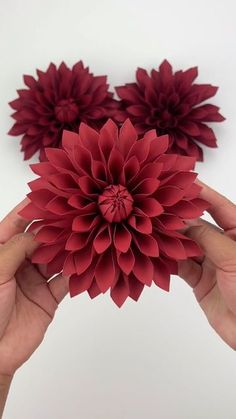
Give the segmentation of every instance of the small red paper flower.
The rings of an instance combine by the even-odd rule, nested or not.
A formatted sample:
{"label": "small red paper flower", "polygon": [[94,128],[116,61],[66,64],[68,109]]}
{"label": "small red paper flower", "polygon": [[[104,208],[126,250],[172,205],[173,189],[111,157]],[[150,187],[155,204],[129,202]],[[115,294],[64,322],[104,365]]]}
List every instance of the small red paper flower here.
{"label": "small red paper flower", "polygon": [[62,131],[65,129],[78,132],[80,122],[89,123],[93,128],[98,129],[112,116],[117,102],[112,98],[113,94],[108,91],[107,76],[95,76],[89,72],[89,67],[85,68],[82,61],[74,65],[71,70],[63,61],[57,69],[55,64],[51,63],[46,71],[37,70],[37,79],[28,75],[24,75],[24,82],[28,89],[17,90],[19,97],[9,104],[15,111],[12,116],[16,121],[9,132],[10,135],[17,136],[23,134],[21,143],[24,154],[24,158],[28,159],[40,149],[40,161],[45,159],[44,147],[58,147],[61,141]]}
{"label": "small red paper flower", "polygon": [[199,160],[203,160],[203,153],[199,143],[212,147],[216,147],[216,138],[214,132],[206,123],[209,122],[219,122],[225,119],[219,112],[219,108],[214,105],[202,103],[203,102],[216,94],[218,88],[208,84],[197,84],[193,83],[199,73],[197,67],[188,69],[187,71],[178,71],[173,74],[172,67],[166,59],[160,66],[158,70],[152,69],[150,76],[145,69],[138,68],[136,74],[137,82],[127,84],[116,88],[117,93],[121,99],[121,111],[117,111],[116,120],[122,122],[129,117],[140,135],[142,135],[149,129],[156,128],[158,135],[168,134],[170,138],[169,150],[173,153],[192,156]]}
{"label": "small red paper flower", "polygon": [[33,222],[31,229],[37,229],[36,240],[42,243],[33,256],[33,263],[47,264],[49,274],[54,274],[63,270],[64,275],[70,276],[70,292],[72,296],[87,290],[91,298],[110,289],[112,298],[118,306],[122,305],[128,296],[137,301],[145,285],[150,286],[153,282],[162,289],[169,290],[170,273],[177,273],[177,261],[201,254],[198,245],[178,231],[185,226],[184,220],[199,217],[207,205],[198,196],[201,188],[194,183],[197,174],[190,172],[195,163],[195,158],[165,154],[168,147],[168,136],[157,137],[155,130],[147,132],[143,139],[137,140],[137,132],[128,119],[119,130],[116,124],[109,120],[98,133],[86,124],[80,124],[79,134],[64,131],[62,142],[62,149],[46,149],[47,161],[32,165],[33,171],[40,177],[29,184],[32,192],[27,195],[31,202],[20,212],[23,217]]}

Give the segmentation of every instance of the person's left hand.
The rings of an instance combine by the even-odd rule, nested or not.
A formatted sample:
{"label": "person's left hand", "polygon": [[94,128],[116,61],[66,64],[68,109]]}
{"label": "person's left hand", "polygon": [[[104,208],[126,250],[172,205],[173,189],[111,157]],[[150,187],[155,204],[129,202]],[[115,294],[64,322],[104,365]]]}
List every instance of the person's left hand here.
{"label": "person's left hand", "polygon": [[0,224],[0,341],[0,376],[12,376],[17,369],[30,357],[43,340],[46,331],[53,319],[56,310],[59,304],[68,292],[68,280],[60,275],[49,281],[46,275],[42,274],[40,267],[33,265],[30,261],[30,257],[37,246],[32,234],[24,232],[28,224],[17,215],[20,210],[28,201],[25,200],[14,209]]}

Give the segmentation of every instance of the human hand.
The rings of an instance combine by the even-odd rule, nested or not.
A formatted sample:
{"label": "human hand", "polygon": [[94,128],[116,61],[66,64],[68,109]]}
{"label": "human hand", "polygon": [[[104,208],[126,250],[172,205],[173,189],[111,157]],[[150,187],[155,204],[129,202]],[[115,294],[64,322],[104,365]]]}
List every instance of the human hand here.
{"label": "human hand", "polygon": [[210,324],[224,341],[232,348],[236,350],[236,206],[226,198],[204,184],[199,182],[202,187],[201,198],[206,199],[211,205],[208,211],[219,227],[219,228],[201,220],[197,220],[194,226],[190,226],[185,233],[188,236],[198,242],[204,252],[204,256],[195,261],[190,259],[179,263],[179,274],[193,289],[194,293]]}
{"label": "human hand", "polygon": [[14,373],[33,353],[43,340],[45,332],[52,321],[56,310],[59,304],[68,292],[68,280],[59,275],[48,282],[48,278],[41,267],[33,265],[30,261],[30,256],[36,248],[37,244],[33,239],[33,235],[29,233],[24,233],[28,223],[16,214],[21,210],[28,200],[23,200],[0,224],[0,334],[0,385],[1,383],[1,377],[11,377]]}

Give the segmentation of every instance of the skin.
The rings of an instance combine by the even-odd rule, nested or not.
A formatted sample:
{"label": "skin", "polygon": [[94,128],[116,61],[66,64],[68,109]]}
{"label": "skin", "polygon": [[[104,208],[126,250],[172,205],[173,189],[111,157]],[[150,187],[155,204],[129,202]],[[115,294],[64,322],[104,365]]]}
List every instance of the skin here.
{"label": "skin", "polygon": [[0,336],[0,417],[2,417],[3,410],[7,395],[14,373],[23,363],[27,361],[43,340],[46,331],[53,319],[58,306],[68,292],[68,280],[59,275],[48,282],[48,279],[41,267],[33,265],[30,261],[30,257],[37,246],[32,234],[24,232],[28,224],[20,218],[16,213],[28,202],[23,200],[0,224]]}
{"label": "skin", "polygon": [[[28,225],[16,214],[28,202],[23,200],[0,224],[0,367],[0,418],[2,414],[10,385],[15,372],[33,353],[43,340],[46,331],[53,319],[58,305],[68,292],[68,280],[60,275],[49,281],[42,267],[30,264],[30,257],[37,246],[31,234],[24,232]],[[203,250],[204,257],[193,260],[179,262],[179,274],[193,289],[194,293],[210,324],[218,334],[231,348],[236,349],[236,207],[233,203],[206,185],[200,183],[202,187],[201,197],[208,200],[211,205],[209,212],[219,227],[214,226],[201,220],[196,220],[186,229],[185,234],[197,241]]]}

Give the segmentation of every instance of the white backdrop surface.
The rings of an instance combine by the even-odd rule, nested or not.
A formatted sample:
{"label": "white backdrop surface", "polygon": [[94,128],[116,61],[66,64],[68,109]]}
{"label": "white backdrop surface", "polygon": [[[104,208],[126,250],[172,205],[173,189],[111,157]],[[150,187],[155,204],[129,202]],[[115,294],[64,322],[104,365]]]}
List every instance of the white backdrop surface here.
{"label": "white backdrop surface", "polygon": [[[210,328],[195,300],[192,292],[180,278],[174,277],[169,295],[154,287],[145,290],[138,304],[128,300],[121,310],[116,307],[107,294],[92,301],[86,294],[72,300],[68,297],[62,304],[42,346],[15,376],[5,412],[5,419],[232,419],[236,418],[236,357],[234,352],[224,344]],[[34,74],[36,68],[45,69],[50,61],[58,63],[63,59],[70,65],[82,58],[95,74],[108,74],[111,86],[133,80],[136,66],[150,69],[157,66],[165,58],[169,59],[177,69],[199,65],[199,81],[219,85],[220,90],[212,102],[220,105],[227,120],[222,124],[215,125],[219,148],[205,150],[205,163],[197,166],[201,179],[236,201],[235,176],[236,138],[236,48],[235,2],[231,0],[181,0],[177,1],[143,0],[66,0],[0,0],[0,209],[0,216],[4,216],[28,191],[27,182],[33,178],[27,162],[23,162],[18,139],[8,137],[6,133],[11,125],[8,102],[16,97],[15,89],[23,87],[21,74]]]}

